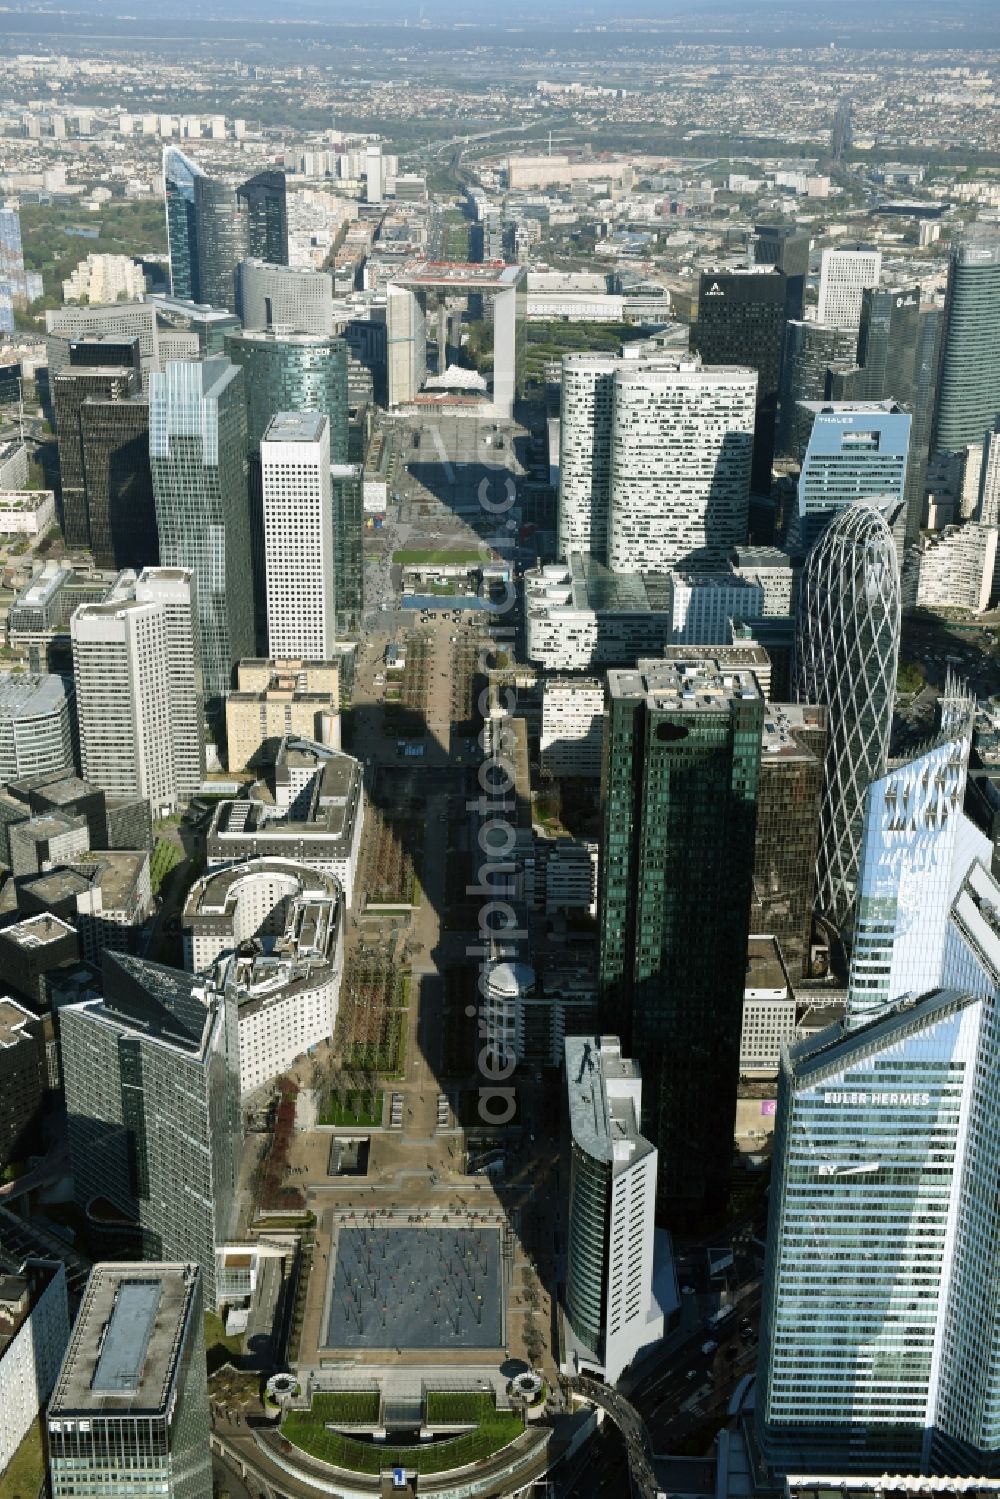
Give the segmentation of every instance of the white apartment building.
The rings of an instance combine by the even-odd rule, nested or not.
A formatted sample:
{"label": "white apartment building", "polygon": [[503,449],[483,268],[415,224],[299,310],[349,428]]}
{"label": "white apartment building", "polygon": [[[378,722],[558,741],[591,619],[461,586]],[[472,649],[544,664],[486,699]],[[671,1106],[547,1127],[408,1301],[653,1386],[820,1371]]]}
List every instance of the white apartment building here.
{"label": "white apartment building", "polygon": [[969,522],[963,525],[948,525],[940,532],[923,537],[918,559],[917,606],[926,608],[955,607],[981,613],[989,609],[994,593],[994,581],[997,574],[999,532],[997,527]]}
{"label": "white apartment building", "polygon": [[881,251],[872,249],[846,250],[829,248],[822,251],[817,314],[817,322],[837,327],[857,329],[860,324],[863,293],[865,289],[879,287],[882,259]]}
{"label": "white apartment building", "polygon": [[664,1314],[654,1292],[654,1218],[658,1151],[640,1132],[642,1084],[638,1064],[623,1057],[618,1038],[574,1036],[564,1041],[571,1135],[571,1163],[568,1212],[568,1244],[565,1301],[565,1372],[593,1371],[613,1386],[639,1353],[664,1336]]}
{"label": "white apartment building", "polygon": [[283,658],[327,659],[332,655],[336,637],[333,512],[330,472],[330,438],[328,417],[318,412],[286,412],[273,416],[260,445],[263,499],[268,637],[271,655]]}
{"label": "white apartment building", "polygon": [[70,1328],[65,1267],[61,1262],[27,1259],[16,1275],[0,1275],[0,1490],[7,1492],[3,1474],[54,1386],[70,1336]]}
{"label": "white apartment building", "polygon": [[757,379],[755,370],[659,359],[648,363],[623,361],[614,378],[608,541],[608,564],[615,573],[663,573],[677,567],[723,565],[733,547],[744,542],[747,530]]}
{"label": "white apartment building", "polygon": [[142,269],[129,255],[92,254],[86,257],[63,283],[63,298],[66,303],[82,302],[103,305],[124,301],[141,301],[145,295],[145,281]]}
{"label": "white apartment building", "polygon": [[166,640],[166,669],[170,708],[169,724],[177,795],[186,800],[195,794],[205,777],[204,702],[198,617],[196,575],[192,569],[176,567],[145,568],[136,582],[135,595],[138,602],[159,604],[163,608]]}
{"label": "white apartment building", "polygon": [[220,957],[253,940],[278,937],[285,931],[289,909],[295,900],[325,899],[332,902],[341,895],[341,884],[330,875],[290,859],[272,858],[251,858],[230,866],[209,871],[194,884],[185,902],[182,923],[185,968],[194,973],[206,972]]}
{"label": "white apartment building", "polygon": [[113,796],[140,796],[150,801],[154,816],[177,808],[177,788],[174,770],[167,661],[168,655],[165,609],[158,604],[122,599],[102,604],[82,605],[73,615],[70,626],[76,687],[82,778]]}
{"label": "white apartment building", "polygon": [[555,677],[545,681],[543,685],[540,754],[542,769],[555,776],[581,776],[595,779],[600,777],[603,735],[604,683],[596,678]]}

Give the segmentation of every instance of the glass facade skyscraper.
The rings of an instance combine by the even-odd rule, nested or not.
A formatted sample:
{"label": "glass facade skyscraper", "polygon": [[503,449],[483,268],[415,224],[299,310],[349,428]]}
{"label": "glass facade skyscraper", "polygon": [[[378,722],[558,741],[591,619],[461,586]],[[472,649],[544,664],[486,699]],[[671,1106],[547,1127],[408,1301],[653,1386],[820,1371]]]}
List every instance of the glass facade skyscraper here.
{"label": "glass facade skyscraper", "polygon": [[204,1328],[203,1276],[192,1263],[117,1264],[101,1263],[92,1270],[47,1414],[50,1491],[54,1499],[133,1499],[137,1494],[156,1495],[161,1499],[211,1499],[213,1488]]}
{"label": "glass facade skyscraper", "polygon": [[16,208],[0,205],[0,332],[14,333],[14,310],[27,305],[27,282],[24,262],[19,214]]}
{"label": "glass facade skyscraper", "polygon": [[[72,367],[52,377],[51,388],[55,413],[60,473],[62,521],[66,542],[71,547],[91,548],[92,543],[85,467],[83,406],[93,399],[104,405],[127,402],[140,394],[141,383],[138,371],[131,365],[85,365]],[[102,533],[98,539],[103,549],[106,536]],[[98,566],[111,566],[114,562],[102,561]]]}
{"label": "glass facade skyscraper", "polygon": [[363,491],[360,470],[349,463],[347,348],[345,340],[308,334],[255,331],[230,335],[226,340],[226,354],[243,372],[247,417],[247,443],[255,524],[255,600],[259,641],[264,603],[262,530],[260,502],[259,445],[272,416],[282,411],[318,411],[327,416],[329,422],[334,523],[334,554],[338,633],[347,635],[359,629],[363,607]]}
{"label": "glass facade skyscraper", "polygon": [[940,702],[941,726],[936,740],[915,758],[893,767],[870,785],[866,794],[851,961],[848,1007],[849,1023],[855,1025],[902,995],[921,993],[940,982],[954,858],[965,792],[976,700],[951,682]]}
{"label": "glass facade skyscraper", "polygon": [[808,556],[800,585],[795,642],[795,694],[798,702],[826,706],[828,734],[817,862],[817,909],[846,935],[853,919],[865,796],[868,786],[885,772],[891,728],[901,625],[900,577],[896,551],[889,525],[875,503],[861,502],[849,506],[833,521]]}
{"label": "glass facade skyscraper", "polygon": [[206,175],[200,167],[175,146],[163,149],[163,173],[171,292],[174,297],[185,300],[200,300],[198,293],[198,244],[195,182]]}
{"label": "glass facade skyscraper", "polygon": [[751,477],[751,487],[760,494],[770,494],[775,441],[775,428],[787,315],[787,290],[785,274],[776,267],[727,272],[702,272],[696,325],[692,330],[692,346],[697,349],[706,365],[729,365],[755,369],[758,375]]}
{"label": "glass facade skyscraper", "polygon": [[231,311],[236,310],[236,277],[238,264],[247,257],[249,245],[249,207],[238,195],[238,190],[228,183],[202,175],[194,181],[194,208],[196,220],[196,267],[195,301]]}
{"label": "glass facade skyscraper", "polygon": [[87,519],[92,553],[96,567],[109,569],[134,568],[156,565],[158,558],[158,539],[149,452],[149,409],[147,400],[138,398],[123,400],[90,398],[83,401],[79,411],[85,482]]}
{"label": "glass facade skyscraper", "polygon": [[904,513],[907,460],[912,418],[892,401],[808,403],[813,419],[798,485],[798,539],[805,548],[813,545],[833,516],[857,500],[874,499],[891,509],[892,524]]}
{"label": "glass facade skyscraper", "polygon": [[802,403],[825,402],[831,397],[831,372],[839,367],[847,368],[853,366],[856,354],[856,336],[853,330],[796,319],[787,324],[780,397],[780,408],[776,446],[780,455],[801,463],[809,438],[813,421],[813,410]]}
{"label": "glass facade skyscraper", "polygon": [[[995,1290],[1000,1269],[1000,1221],[995,1194],[1000,1162],[1000,885],[978,860],[967,871],[948,912],[940,989],[898,1000],[853,1030],[845,1022],[789,1047],[780,1076],[755,1412],[764,1457],[779,1472],[945,1473],[959,1477],[995,1477],[1000,1470],[1000,1319]],[[914,826],[909,840],[915,856],[923,840]],[[949,895],[932,879],[933,902]],[[912,938],[903,932],[899,945],[912,954]]]}
{"label": "glass facade skyscraper", "polygon": [[276,265],[288,266],[288,235],[285,173],[273,169],[260,172],[237,188],[237,196],[247,213],[248,256]]}
{"label": "glass facade skyscraper", "polygon": [[659,1198],[668,1213],[695,1214],[718,1209],[725,1201],[731,1159],[754,854],[755,818],[764,704],[752,672],[720,666],[708,652],[693,652],[689,661],[640,661],[635,670],[609,672],[602,788],[604,818],[600,872],[600,995],[604,1028],[622,1032],[623,1049],[641,1065],[643,1078],[642,1130],[660,1151]]}
{"label": "glass facade skyscraper", "polygon": [[80,1209],[104,1198],[135,1227],[144,1256],[198,1263],[211,1304],[215,1302],[215,1251],[231,1230],[240,1148],[238,1023],[234,1000],[207,992],[197,977],[123,954],[104,952],[102,999],[62,1008],[61,1017],[62,1054],[74,1185]]}
{"label": "glass facade skyscraper", "polygon": [[250,516],[247,483],[246,422],[242,371],[224,358],[197,363],[171,362],[164,372],[150,375],[150,451],[161,561],[164,566],[196,569],[206,710],[219,716],[236,661],[254,654],[253,597],[246,581],[252,578]]}
{"label": "glass facade skyscraper", "polygon": [[1000,409],[1000,361],[996,358],[1000,340],[1000,228],[975,225],[952,248],[944,315],[933,442],[933,450],[956,451],[969,444],[980,444]]}

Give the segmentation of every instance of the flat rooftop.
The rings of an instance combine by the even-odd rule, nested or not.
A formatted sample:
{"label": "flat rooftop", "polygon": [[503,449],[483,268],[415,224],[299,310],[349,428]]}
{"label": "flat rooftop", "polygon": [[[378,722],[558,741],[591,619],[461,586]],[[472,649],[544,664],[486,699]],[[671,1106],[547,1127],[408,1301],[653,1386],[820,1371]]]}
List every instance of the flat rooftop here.
{"label": "flat rooftop", "polygon": [[637,1063],[621,1055],[620,1045],[608,1037],[572,1036],[565,1039],[566,1080],[571,1130],[574,1142],[595,1159],[628,1167],[655,1149],[640,1133],[637,1110],[641,1096],[641,1073]]}
{"label": "flat rooftop", "polygon": [[291,442],[314,443],[320,440],[328,418],[321,412],[279,412],[272,417],[264,434],[262,442]]}
{"label": "flat rooftop", "polygon": [[779,945],[773,936],[750,936],[748,943],[747,965],[744,988],[749,989],[788,990],[788,979],[781,959]]}
{"label": "flat rooftop", "polygon": [[3,938],[13,942],[25,949],[38,948],[63,939],[68,935],[76,938],[75,927],[57,917],[45,914],[28,917],[22,922],[3,928]]}
{"label": "flat rooftop", "polygon": [[53,674],[41,674],[2,672],[0,676],[0,717],[25,718],[46,716],[57,713],[66,705],[68,697],[66,685],[61,677]]}
{"label": "flat rooftop", "polygon": [[826,718],[825,709],[807,705],[766,703],[762,738],[762,762],[812,761],[820,758],[796,736],[797,732],[821,733],[825,730]]}
{"label": "flat rooftop", "polygon": [[25,1028],[34,1022],[35,1017],[20,1005],[10,998],[1,998],[0,1003],[0,1048],[15,1046],[22,1042],[26,1033]]}
{"label": "flat rooftop", "polygon": [[719,712],[735,701],[760,699],[762,695],[753,672],[747,668],[733,668],[712,655],[711,648],[692,648],[686,660],[639,660],[634,670],[613,670],[608,673],[608,689],[612,698],[645,698],[648,709],[656,711]]}
{"label": "flat rooftop", "polygon": [[77,1415],[134,1416],[164,1414],[170,1400],[194,1296],[197,1273],[195,1267],[156,1263],[130,1265],[98,1264],[93,1269],[48,1413],[50,1421]]}
{"label": "flat rooftop", "polygon": [[412,289],[429,288],[445,288],[479,290],[507,290],[528,279],[525,267],[496,261],[481,263],[442,261],[423,261],[393,279],[392,284]]}

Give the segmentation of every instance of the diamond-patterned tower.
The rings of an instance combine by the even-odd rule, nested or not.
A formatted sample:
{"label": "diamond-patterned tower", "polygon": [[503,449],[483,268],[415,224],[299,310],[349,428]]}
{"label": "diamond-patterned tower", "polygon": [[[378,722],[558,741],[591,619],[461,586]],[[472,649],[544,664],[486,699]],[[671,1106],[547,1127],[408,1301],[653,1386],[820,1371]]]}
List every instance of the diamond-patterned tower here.
{"label": "diamond-patterned tower", "polygon": [[828,734],[817,862],[817,909],[846,936],[852,928],[867,787],[886,770],[899,649],[901,608],[899,569],[890,525],[876,503],[858,502],[845,509],[827,529],[807,557],[800,590],[796,634],[795,687],[797,700],[828,708]]}

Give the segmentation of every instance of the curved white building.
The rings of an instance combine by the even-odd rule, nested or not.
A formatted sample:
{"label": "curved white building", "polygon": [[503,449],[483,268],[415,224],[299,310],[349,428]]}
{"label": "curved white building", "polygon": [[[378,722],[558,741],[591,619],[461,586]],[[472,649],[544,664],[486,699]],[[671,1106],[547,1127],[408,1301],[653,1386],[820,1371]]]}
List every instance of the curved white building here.
{"label": "curved white building", "polygon": [[205,972],[221,956],[254,939],[276,938],[284,933],[290,907],[295,900],[312,898],[332,900],[342,898],[341,884],[332,876],[289,859],[253,858],[221,869],[210,870],[195,883],[186,899],[182,921],[185,967],[192,972]]}

